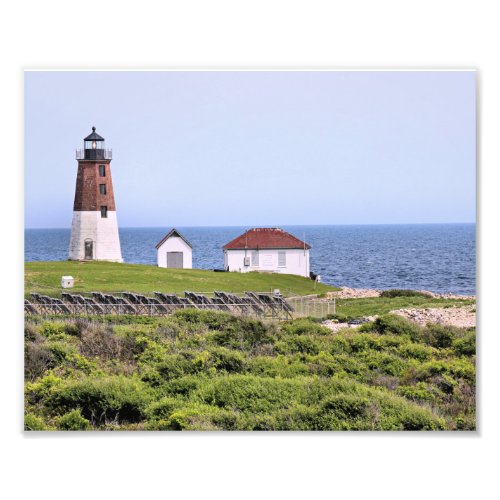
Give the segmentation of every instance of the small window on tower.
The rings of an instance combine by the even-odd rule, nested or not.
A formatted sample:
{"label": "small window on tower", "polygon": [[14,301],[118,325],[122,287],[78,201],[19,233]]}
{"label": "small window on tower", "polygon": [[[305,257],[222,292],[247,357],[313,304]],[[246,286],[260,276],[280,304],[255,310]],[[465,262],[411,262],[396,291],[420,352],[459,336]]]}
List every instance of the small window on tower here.
{"label": "small window on tower", "polygon": [[101,217],[103,218],[107,218],[107,213],[108,209],[107,206],[101,206]]}
{"label": "small window on tower", "polygon": [[106,172],[105,165],[99,165],[99,174],[101,177],[105,177],[106,176]]}
{"label": "small window on tower", "polygon": [[106,195],[106,184],[100,184],[99,187],[99,191],[101,195]]}

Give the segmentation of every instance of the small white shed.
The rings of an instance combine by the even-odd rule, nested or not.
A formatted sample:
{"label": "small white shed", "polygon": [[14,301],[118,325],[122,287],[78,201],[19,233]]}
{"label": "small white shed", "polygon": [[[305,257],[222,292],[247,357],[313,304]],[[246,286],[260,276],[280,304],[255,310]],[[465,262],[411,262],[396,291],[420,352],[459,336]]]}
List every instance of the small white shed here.
{"label": "small white shed", "polygon": [[181,268],[192,269],[192,246],[186,238],[178,231],[174,228],[156,245],[157,253],[157,261],[158,267],[169,268]]}

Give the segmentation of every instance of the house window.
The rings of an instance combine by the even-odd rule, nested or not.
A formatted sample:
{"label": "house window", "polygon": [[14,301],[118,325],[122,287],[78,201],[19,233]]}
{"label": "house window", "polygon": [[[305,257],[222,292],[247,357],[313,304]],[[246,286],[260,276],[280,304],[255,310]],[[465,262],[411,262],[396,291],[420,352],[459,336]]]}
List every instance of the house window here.
{"label": "house window", "polygon": [[254,266],[259,266],[259,252],[257,251],[253,251],[251,257],[251,265]]}
{"label": "house window", "polygon": [[104,177],[106,176],[106,172],[105,165],[99,165],[99,173],[100,177]]}
{"label": "house window", "polygon": [[107,214],[108,208],[107,206],[101,206],[101,217],[103,218],[107,218]]}
{"label": "house window", "polygon": [[278,267],[286,267],[286,252],[284,251],[279,251],[278,254]]}
{"label": "house window", "polygon": [[99,187],[99,191],[101,195],[106,195],[107,191],[106,190],[106,184],[100,184]]}

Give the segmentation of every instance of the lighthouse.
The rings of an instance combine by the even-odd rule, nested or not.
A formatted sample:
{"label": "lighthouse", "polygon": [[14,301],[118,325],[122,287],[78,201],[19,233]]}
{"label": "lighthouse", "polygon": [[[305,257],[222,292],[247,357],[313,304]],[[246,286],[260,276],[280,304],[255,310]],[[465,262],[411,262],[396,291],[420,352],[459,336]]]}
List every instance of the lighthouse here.
{"label": "lighthouse", "polygon": [[111,173],[112,150],[105,149],[104,138],[96,133],[96,128],[92,126],[92,133],[84,138],[84,149],[77,149],[76,154],[78,165],[69,254],[69,260],[98,260],[118,262],[123,262],[121,252]]}

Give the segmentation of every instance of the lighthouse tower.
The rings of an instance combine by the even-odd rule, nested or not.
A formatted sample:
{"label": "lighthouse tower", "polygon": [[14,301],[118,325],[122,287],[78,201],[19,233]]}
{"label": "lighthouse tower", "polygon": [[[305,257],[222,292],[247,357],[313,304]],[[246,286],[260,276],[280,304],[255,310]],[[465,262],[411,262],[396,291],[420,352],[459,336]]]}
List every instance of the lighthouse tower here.
{"label": "lighthouse tower", "polygon": [[84,149],[75,151],[78,165],[69,254],[69,260],[100,260],[118,262],[123,262],[120,245],[110,166],[112,155],[111,150],[105,149],[104,138],[97,134],[92,126],[92,133],[84,138]]}

